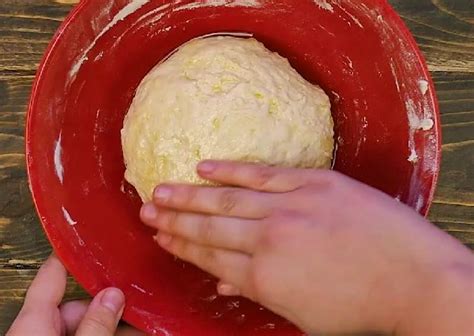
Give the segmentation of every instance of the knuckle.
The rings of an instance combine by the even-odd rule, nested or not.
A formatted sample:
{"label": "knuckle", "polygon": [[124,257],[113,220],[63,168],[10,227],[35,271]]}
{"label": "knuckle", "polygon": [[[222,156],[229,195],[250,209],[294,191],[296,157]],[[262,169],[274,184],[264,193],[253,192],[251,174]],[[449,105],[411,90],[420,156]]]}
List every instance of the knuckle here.
{"label": "knuckle", "polygon": [[242,290],[246,297],[250,298],[253,302],[264,303],[262,302],[268,303],[270,299],[274,297],[274,293],[272,293],[273,286],[270,285],[274,280],[272,273],[264,263],[260,263],[253,267],[249,274],[246,282],[247,284]]}
{"label": "knuckle", "polygon": [[212,240],[214,233],[215,226],[213,217],[209,216],[205,216],[207,217],[204,217],[199,228],[198,237],[199,235],[199,240],[204,244],[209,245],[212,241]]}
{"label": "knuckle", "polygon": [[276,170],[270,167],[260,167],[256,169],[254,184],[257,189],[263,189],[269,185],[271,181],[275,178],[276,174]]}
{"label": "knuckle", "polygon": [[83,329],[95,332],[97,334],[113,334],[115,327],[115,318],[112,313],[105,308],[102,308],[98,313],[88,316],[83,322]]}
{"label": "knuckle", "polygon": [[219,207],[221,211],[225,214],[231,214],[236,207],[238,202],[238,192],[235,190],[227,190],[222,193],[222,194],[219,201]]}
{"label": "knuckle", "polygon": [[281,247],[281,245],[291,240],[298,232],[302,225],[306,225],[306,220],[299,214],[291,212],[279,212],[267,219],[262,227],[262,237],[261,246],[266,249],[277,249]]}
{"label": "knuckle", "polygon": [[186,195],[184,198],[184,205],[188,205],[189,206],[195,203],[195,201],[197,198],[197,192],[198,192],[197,188],[191,187],[185,187],[183,190],[184,194]]}
{"label": "knuckle", "polygon": [[273,249],[277,248],[280,244],[282,240],[281,233],[283,224],[281,222],[270,219],[262,226],[261,243],[261,247],[265,249]]}
{"label": "knuckle", "polygon": [[178,228],[179,218],[179,213],[175,211],[172,211],[168,213],[167,220],[168,227],[171,232],[176,232]]}
{"label": "knuckle", "polygon": [[190,244],[189,244],[183,240],[179,239],[173,239],[170,245],[170,250],[171,250],[173,254],[182,259],[186,259],[187,260],[189,259],[191,255]]}
{"label": "knuckle", "polygon": [[216,250],[208,248],[202,248],[200,254],[200,258],[203,262],[204,265],[207,265],[208,268],[213,268],[217,261],[217,254]]}

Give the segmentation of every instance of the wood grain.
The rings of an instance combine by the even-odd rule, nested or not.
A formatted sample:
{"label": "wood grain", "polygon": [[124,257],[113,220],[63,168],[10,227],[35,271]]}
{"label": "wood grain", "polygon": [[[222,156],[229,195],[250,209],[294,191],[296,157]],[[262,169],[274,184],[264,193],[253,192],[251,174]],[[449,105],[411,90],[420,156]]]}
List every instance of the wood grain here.
{"label": "wood grain", "polygon": [[424,51],[431,71],[447,71],[466,72],[470,73],[474,72],[474,27],[472,23],[474,19],[472,1],[466,0],[419,0],[415,1],[403,0],[396,0],[391,2],[405,21],[412,32],[414,33],[418,43]]}
{"label": "wood grain", "polygon": [[[27,183],[24,156],[24,133],[25,113],[33,79],[42,54],[58,26],[77,0],[1,0],[0,5],[0,334],[4,334],[19,309],[25,292],[37,269],[50,252],[49,244],[44,236],[33,207]],[[425,54],[436,85],[441,107],[444,137],[442,171],[437,194],[430,217],[433,222],[474,249],[474,11],[471,0],[392,0],[391,2],[412,31]],[[84,292],[70,279],[67,298],[84,297]]]}
{"label": "wood grain", "polygon": [[[36,273],[36,269],[5,269],[1,271],[0,282],[0,334],[3,335],[10,324],[14,319],[21,307],[25,293]],[[66,300],[70,300],[83,299],[87,297],[77,283],[72,278],[68,278],[67,292],[65,296]]]}

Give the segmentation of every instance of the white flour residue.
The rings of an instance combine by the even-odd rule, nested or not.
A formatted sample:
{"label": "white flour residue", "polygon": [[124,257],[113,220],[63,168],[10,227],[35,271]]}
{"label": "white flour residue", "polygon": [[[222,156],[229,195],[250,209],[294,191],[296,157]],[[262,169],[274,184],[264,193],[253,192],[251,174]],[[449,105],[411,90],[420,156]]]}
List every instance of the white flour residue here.
{"label": "white flour residue", "polygon": [[319,27],[330,35],[334,37],[336,36],[334,33],[330,32],[327,28],[320,24],[318,24]]}
{"label": "white flour residue", "polygon": [[424,206],[425,202],[424,203],[424,198],[421,196],[419,196],[416,202],[416,206],[415,207],[416,211],[420,213]]}
{"label": "white flour residue", "polygon": [[409,157],[408,160],[410,162],[414,164],[418,162],[419,158],[415,148],[411,148],[411,152]]}
{"label": "white flour residue", "polygon": [[132,287],[136,289],[144,294],[148,294],[148,292],[146,290],[135,284],[131,284],[131,288]]}
{"label": "white flour residue", "polygon": [[418,118],[416,112],[416,106],[412,99],[407,99],[405,103],[409,122],[409,130],[408,143],[408,147],[410,151],[410,155],[408,159],[409,162],[413,163],[417,163],[419,158],[416,150],[415,135],[415,134],[418,129],[413,127],[414,119]]}
{"label": "white flour residue", "polygon": [[97,260],[96,259],[95,264],[99,266],[104,270],[105,270],[105,266],[99,261]]}
{"label": "white flour residue", "polygon": [[362,119],[363,123],[362,125],[362,129],[365,130],[367,129],[369,125],[368,120],[366,116],[365,115]]}
{"label": "white flour residue", "polygon": [[80,236],[77,230],[76,231],[76,226],[74,225],[75,226],[71,226],[74,233],[77,239],[80,246],[82,247],[86,245],[84,241]]}
{"label": "white flour residue", "polygon": [[365,28],[364,27],[358,19],[353,15],[349,12],[342,6],[338,3],[336,3],[336,7],[337,6],[345,13],[350,17],[355,24],[361,28]]}
{"label": "white flour residue", "polygon": [[162,328],[157,328],[159,329],[155,329],[155,331],[162,333],[163,336],[172,336],[172,334],[168,331]]}
{"label": "white flour residue", "polygon": [[69,212],[63,207],[62,208],[63,215],[68,224],[72,226],[76,225],[78,222],[72,219],[72,218]]}
{"label": "white flour residue", "polygon": [[120,189],[121,193],[125,194],[126,193],[125,186],[125,182],[123,179],[120,186]]}
{"label": "white flour residue", "polygon": [[408,161],[413,163],[417,163],[419,159],[419,156],[416,150],[415,135],[418,130],[427,131],[431,130],[434,126],[434,122],[432,118],[426,117],[420,118],[417,113],[417,108],[414,101],[412,99],[408,98],[405,103],[406,105],[407,114],[409,125],[409,140],[408,147],[409,145],[410,155]]}
{"label": "white flour residue", "polygon": [[172,336],[172,334],[168,331],[162,328],[158,328],[160,329],[156,329],[164,335],[162,336]]}
{"label": "white flour residue", "polygon": [[[436,125],[433,116],[433,112],[430,108],[430,103],[426,94],[429,89],[429,83],[425,78],[421,78],[414,86],[410,86],[410,91],[419,90],[424,97],[424,100],[418,103],[419,99],[413,100],[413,95],[409,93],[404,81],[404,74],[409,73],[415,70],[417,62],[416,53],[412,51],[410,45],[402,39],[393,39],[397,32],[384,19],[383,15],[376,10],[372,10],[363,4],[360,4],[360,8],[364,10],[366,14],[378,23],[383,45],[389,50],[398,47],[402,53],[403,65],[397,64],[393,58],[390,61],[390,66],[397,92],[404,98],[409,124],[408,145],[409,155],[407,160],[414,164],[418,163],[423,156],[423,164],[426,165],[425,153],[420,153],[416,146],[415,137],[417,132],[422,131],[429,131]],[[429,148],[425,146],[425,151]]]}
{"label": "white flour residue", "polygon": [[347,56],[343,56],[347,61],[347,63],[349,67],[349,68],[353,70],[354,69],[353,67],[353,63],[351,59]]}
{"label": "white flour residue", "polygon": [[228,5],[228,6],[233,7],[249,7],[258,8],[262,6],[260,0],[235,0]]}
{"label": "white flour residue", "polygon": [[[359,110],[357,107],[355,111],[357,118],[362,120],[362,126],[359,130],[359,136],[357,141],[356,148],[354,155],[356,157],[358,157],[363,144],[367,141],[367,132],[368,122],[366,117],[365,116],[361,118],[360,115]],[[358,101],[356,100],[355,99],[354,104],[356,106],[358,105]]]}
{"label": "white flour residue", "polygon": [[86,49],[78,59],[73,65],[69,73],[69,80],[75,77],[80,69],[84,62],[88,60],[88,56],[87,55],[95,45],[100,38],[115,25],[142,7],[151,0],[131,0],[126,6],[122,8],[97,36],[93,41]]}
{"label": "white flour residue", "polygon": [[238,301],[233,301],[227,302],[227,308],[230,312],[231,311],[235,309],[238,309],[240,306],[240,301],[236,300]]}
{"label": "white flour residue", "polygon": [[104,51],[102,51],[94,58],[94,62],[95,62],[99,60],[103,57],[104,53]]}
{"label": "white flour residue", "polygon": [[255,329],[256,330],[274,330],[276,327],[277,326],[273,323],[268,323],[264,325]]}
{"label": "white flour residue", "polygon": [[93,139],[93,148],[95,156],[97,160],[98,165],[99,169],[98,170],[99,176],[103,185],[107,184],[104,173],[103,156],[102,152],[99,150],[98,145],[97,146],[99,137],[104,130],[104,127],[100,125],[100,117],[101,109],[98,109],[96,112],[94,128]]}
{"label": "white flour residue", "polygon": [[349,56],[344,55],[341,57],[345,60],[343,62],[345,66],[342,70],[344,74],[351,76],[355,75],[354,74],[354,69],[352,60],[348,57]]}
{"label": "white flour residue", "polygon": [[395,66],[393,62],[393,59],[391,59],[390,65],[391,69],[395,82],[397,89],[398,92],[401,93],[401,90]]}
{"label": "white flour residue", "polygon": [[[394,31],[392,26],[385,21],[383,16],[384,14],[379,11],[376,6],[367,6],[365,3],[356,1],[347,1],[347,4],[353,7],[358,9],[357,12],[359,15],[364,15],[370,19],[373,22],[377,23],[378,29],[380,36],[381,42],[387,49],[391,51],[396,50],[397,54],[399,52],[399,48],[397,48],[397,43],[400,48],[403,53],[407,47],[405,44],[398,44],[397,42],[403,42],[402,40],[398,40],[394,38]],[[407,63],[407,67],[412,65]]]}
{"label": "white flour residue", "polygon": [[362,125],[359,131],[360,133],[359,132],[360,135],[358,140],[356,149],[355,153],[355,157],[358,157],[363,144],[365,144],[367,140],[367,129],[369,125],[366,115],[361,118],[362,122]]}
{"label": "white flour residue", "polygon": [[171,332],[161,327],[159,319],[156,314],[153,314],[146,310],[141,309],[133,306],[132,307],[131,305],[130,310],[139,316],[141,316],[145,325],[147,329],[151,330],[153,335],[170,336],[172,336]]}
{"label": "white flour residue", "polygon": [[316,5],[322,9],[327,10],[331,12],[334,12],[334,9],[332,5],[325,0],[313,0]]}
{"label": "white flour residue", "polygon": [[86,245],[84,241],[80,236],[76,228],[76,226],[78,222],[74,220],[68,211],[63,206],[62,208],[63,216],[66,221],[70,226],[74,234],[75,235],[80,246],[82,247]]}
{"label": "white flour residue", "polygon": [[[427,131],[431,130],[434,126],[434,122],[433,119],[429,118],[419,118],[416,113],[414,109],[414,105],[412,100],[408,100],[407,104],[407,110],[410,129],[413,131],[424,130],[422,131]],[[408,107],[409,105],[410,107],[409,109]]]}
{"label": "white flour residue", "polygon": [[434,127],[434,123],[433,119],[429,118],[425,118],[425,119],[420,120],[420,124],[419,125],[420,129],[424,131],[428,131],[432,129]]}
{"label": "white flour residue", "polygon": [[192,2],[188,4],[177,7],[173,10],[177,11],[193,9],[198,8],[213,7],[217,7],[221,6],[226,7],[243,7],[256,8],[260,8],[262,5],[259,0],[208,0],[204,1],[198,1]]}
{"label": "white flour residue", "polygon": [[62,139],[62,134],[61,132],[58,139],[55,143],[54,154],[54,161],[56,174],[61,184],[63,184],[64,178],[64,168],[62,164],[62,143],[61,145]]}
{"label": "white flour residue", "polygon": [[210,297],[202,298],[203,301],[207,302],[211,302],[215,301],[218,297],[218,296],[214,294],[215,295],[208,296]]}
{"label": "white flour residue", "polygon": [[154,9],[146,13],[140,17],[140,18],[136,21],[139,22],[151,16],[155,16],[151,21],[146,24],[152,24],[158,21],[168,13],[164,10],[167,10],[171,5],[171,3],[167,3]]}
{"label": "white flour residue", "polygon": [[418,85],[421,93],[422,93],[423,97],[427,93],[429,88],[429,84],[427,80],[422,79],[418,81]]}
{"label": "white flour residue", "polygon": [[109,19],[110,13],[115,0],[109,0],[103,7],[101,11],[95,16],[94,17],[91,22],[91,27],[93,28],[94,34],[97,34],[100,30],[100,22],[102,22],[105,20]]}
{"label": "white flour residue", "polygon": [[428,172],[432,174],[437,174],[438,166],[437,164],[439,159],[438,156],[437,149],[436,151],[438,140],[437,142],[437,137],[433,134],[429,134],[427,141],[431,144],[426,146],[425,145],[424,156],[425,162],[428,163],[424,168],[426,172]]}

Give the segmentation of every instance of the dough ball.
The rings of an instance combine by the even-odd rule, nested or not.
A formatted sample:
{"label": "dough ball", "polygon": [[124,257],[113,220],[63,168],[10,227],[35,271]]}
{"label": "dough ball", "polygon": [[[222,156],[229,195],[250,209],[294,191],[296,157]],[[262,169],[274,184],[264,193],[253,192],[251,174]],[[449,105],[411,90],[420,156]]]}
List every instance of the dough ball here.
{"label": "dough ball", "polygon": [[144,202],[150,200],[155,186],[165,182],[172,182],[201,184],[205,183],[196,173],[196,165],[203,159],[232,160],[263,163],[280,166],[306,168],[330,168],[334,148],[333,127],[329,99],[322,89],[306,81],[292,68],[287,60],[267,49],[256,40],[230,37],[214,37],[193,40],[184,45],[168,59],[155,67],[142,81],[125,119],[122,134],[122,144],[126,167],[125,177],[137,190]]}

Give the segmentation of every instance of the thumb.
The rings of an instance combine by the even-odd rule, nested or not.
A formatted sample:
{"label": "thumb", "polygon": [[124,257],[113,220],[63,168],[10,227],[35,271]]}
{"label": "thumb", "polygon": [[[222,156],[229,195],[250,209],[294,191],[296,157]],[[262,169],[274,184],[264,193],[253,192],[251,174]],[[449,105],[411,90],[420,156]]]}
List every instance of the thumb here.
{"label": "thumb", "polygon": [[124,309],[125,301],[124,294],[119,289],[113,288],[109,288],[102,291],[94,298],[76,332],[76,336],[112,336],[114,335]]}

